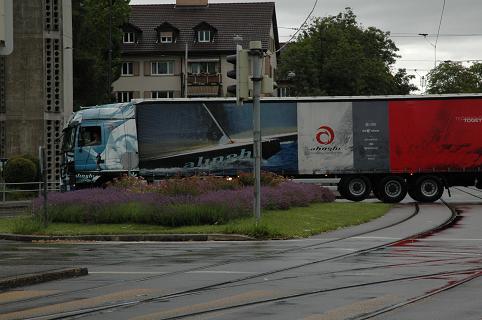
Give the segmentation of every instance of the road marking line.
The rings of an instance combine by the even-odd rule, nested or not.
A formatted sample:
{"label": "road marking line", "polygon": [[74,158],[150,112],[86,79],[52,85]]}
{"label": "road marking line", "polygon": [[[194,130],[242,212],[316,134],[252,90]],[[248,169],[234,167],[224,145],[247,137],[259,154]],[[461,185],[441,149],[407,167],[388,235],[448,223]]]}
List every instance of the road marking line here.
{"label": "road marking line", "polygon": [[34,317],[45,316],[51,314],[58,314],[88,308],[98,307],[108,303],[112,303],[118,301],[141,297],[143,298],[153,293],[158,293],[158,290],[150,289],[133,289],[129,290],[121,291],[91,298],[79,299],[78,297],[72,296],[72,298],[77,300],[72,301],[27,309],[21,311],[5,313],[6,314],[0,314],[0,320],[5,320],[22,319]]}
{"label": "road marking line", "polygon": [[189,306],[185,306],[153,313],[132,318],[132,320],[156,320],[166,318],[191,314],[215,309],[225,307],[233,306],[242,304],[273,296],[273,291],[267,291],[257,290],[255,291],[251,291],[236,295],[210,301]]}
{"label": "road marking line", "polygon": [[155,275],[160,274],[165,274],[168,272],[146,272],[138,271],[140,272],[132,271],[90,271],[89,269],[89,274],[151,274]]}
{"label": "road marking line", "polygon": [[203,271],[190,271],[185,273],[200,274],[198,273],[204,274],[202,273],[209,274],[256,274],[256,272],[252,272],[234,271],[212,271],[207,270]]}
{"label": "road marking line", "polygon": [[314,314],[304,318],[304,320],[337,320],[350,319],[358,316],[376,311],[389,304],[392,305],[400,299],[395,296],[387,295],[381,297],[359,301],[354,303],[330,310],[322,314]]}
{"label": "road marking line", "polygon": [[360,236],[356,237],[349,238],[351,239],[366,239],[371,240],[369,239],[391,240],[401,240],[401,238],[390,237],[386,237],[368,236]]}
{"label": "road marking line", "polygon": [[56,290],[44,291],[37,291],[33,290],[27,291],[21,290],[23,291],[12,291],[1,293],[0,294],[0,303],[7,303],[14,302],[26,299],[44,296],[57,293],[61,291]]}

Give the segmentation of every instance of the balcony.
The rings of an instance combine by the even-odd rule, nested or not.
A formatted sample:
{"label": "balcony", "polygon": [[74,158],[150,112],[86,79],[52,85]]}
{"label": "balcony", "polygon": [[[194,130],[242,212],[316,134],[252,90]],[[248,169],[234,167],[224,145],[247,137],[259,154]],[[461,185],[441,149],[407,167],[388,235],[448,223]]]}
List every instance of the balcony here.
{"label": "balcony", "polygon": [[222,83],[222,79],[221,74],[217,73],[218,74],[189,74],[188,77],[188,85],[202,86],[213,85],[219,85]]}

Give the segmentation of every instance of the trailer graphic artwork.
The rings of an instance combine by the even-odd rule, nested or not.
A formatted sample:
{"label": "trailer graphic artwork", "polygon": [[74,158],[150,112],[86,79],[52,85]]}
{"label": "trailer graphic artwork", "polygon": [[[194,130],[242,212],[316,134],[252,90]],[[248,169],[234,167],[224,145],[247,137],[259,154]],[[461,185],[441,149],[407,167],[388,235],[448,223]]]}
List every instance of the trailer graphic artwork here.
{"label": "trailer graphic artwork", "polygon": [[316,140],[317,140],[319,144],[325,145],[330,144],[332,143],[335,137],[335,135],[333,129],[328,126],[321,126],[318,130],[317,134],[316,135]]}
{"label": "trailer graphic artwork", "polygon": [[[184,172],[197,172],[201,171],[219,174],[234,174],[238,171],[248,170],[252,167],[253,159],[252,142],[252,107],[249,103],[239,108],[235,103],[209,102],[164,104],[146,103],[137,106],[137,121],[140,161],[140,168],[160,175],[164,174]],[[296,118],[296,103],[266,103],[261,110],[262,142],[262,163],[263,169],[277,172],[296,173],[298,168],[296,154],[297,147]]]}
{"label": "trailer graphic artwork", "polygon": [[[354,164],[353,159],[353,127],[352,106],[352,102],[329,102],[321,104],[314,102],[309,102],[305,103],[298,103],[298,169],[301,174],[315,174],[330,171],[353,169]],[[320,123],[323,123],[323,127],[331,129],[320,129]]]}
{"label": "trailer graphic artwork", "polygon": [[[365,199],[371,191],[381,200],[387,202],[400,202],[407,192],[414,200],[429,202],[439,199],[445,187],[460,185],[482,187],[482,95],[451,96],[334,97],[273,99],[263,100],[261,105],[262,169],[289,176],[296,175],[339,177],[338,190],[343,197],[357,201]],[[92,107],[75,113],[64,130],[62,147],[63,155],[62,176],[64,185],[76,187],[80,184],[102,184],[125,173],[138,174],[152,181],[168,176],[200,174],[233,175],[241,171],[253,171],[253,124],[252,104],[246,103],[240,108],[232,99],[173,99],[169,100],[148,100]]]}

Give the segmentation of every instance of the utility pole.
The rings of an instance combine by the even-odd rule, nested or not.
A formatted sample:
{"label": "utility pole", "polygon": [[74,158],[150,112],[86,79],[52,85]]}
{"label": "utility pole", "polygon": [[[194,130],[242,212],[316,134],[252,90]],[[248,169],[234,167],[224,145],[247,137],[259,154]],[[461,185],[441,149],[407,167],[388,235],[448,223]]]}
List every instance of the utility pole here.
{"label": "utility pole", "polygon": [[253,145],[254,167],[255,184],[254,193],[254,209],[256,220],[256,225],[258,225],[261,215],[261,169],[260,171],[261,164],[262,146],[261,137],[260,102],[261,89],[263,77],[262,74],[262,60],[263,54],[261,41],[251,41],[249,44],[250,48],[249,55],[251,56],[252,66],[253,95]]}
{"label": "utility pole", "polygon": [[43,214],[42,218],[44,227],[48,227],[48,201],[47,197],[48,191],[47,170],[47,164],[46,160],[45,147],[40,146],[39,149],[39,161],[41,174],[43,182]]}
{"label": "utility pole", "polygon": [[185,48],[185,67],[184,84],[184,98],[187,98],[188,96],[188,44],[186,41]]}
{"label": "utility pole", "polygon": [[108,51],[108,70],[107,89],[107,93],[109,98],[109,102],[111,102],[111,92],[112,72],[112,0],[109,0],[109,22]]}

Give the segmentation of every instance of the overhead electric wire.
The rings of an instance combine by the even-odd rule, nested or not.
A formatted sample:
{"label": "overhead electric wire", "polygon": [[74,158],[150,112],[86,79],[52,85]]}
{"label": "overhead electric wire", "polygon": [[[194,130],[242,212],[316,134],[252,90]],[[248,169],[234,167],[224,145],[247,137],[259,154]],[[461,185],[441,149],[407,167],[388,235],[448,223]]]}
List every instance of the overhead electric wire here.
{"label": "overhead electric wire", "polygon": [[[396,38],[394,37],[401,38],[405,38],[403,37],[410,38],[419,38],[421,34],[413,33],[390,33],[389,37]],[[473,33],[471,34],[439,34],[438,37],[481,37],[482,33]],[[437,37],[437,34],[427,34],[426,37]]]}
{"label": "overhead electric wire", "polygon": [[[290,43],[303,28],[313,13],[317,5],[319,0],[315,0],[314,4],[311,10],[306,18],[299,28],[297,30],[285,44],[273,53],[274,54],[279,52]],[[295,30],[295,28],[292,29]]]}
{"label": "overhead electric wire", "polygon": [[437,46],[438,38],[439,38],[440,30],[441,26],[444,13],[445,6],[446,2],[446,0],[443,0],[442,12],[441,13],[439,24],[438,28],[437,35],[435,42],[435,47]]}

